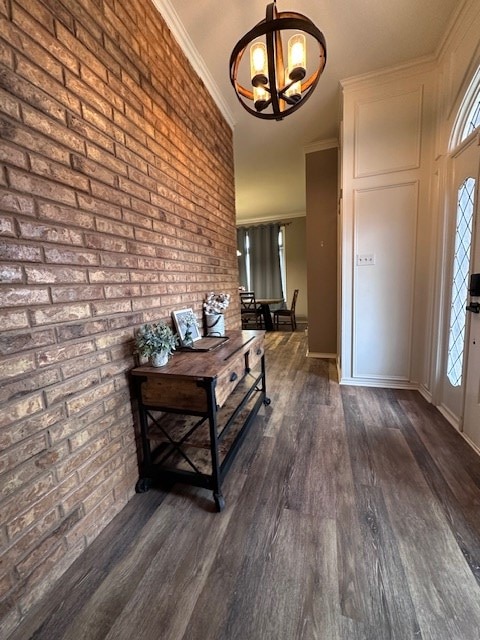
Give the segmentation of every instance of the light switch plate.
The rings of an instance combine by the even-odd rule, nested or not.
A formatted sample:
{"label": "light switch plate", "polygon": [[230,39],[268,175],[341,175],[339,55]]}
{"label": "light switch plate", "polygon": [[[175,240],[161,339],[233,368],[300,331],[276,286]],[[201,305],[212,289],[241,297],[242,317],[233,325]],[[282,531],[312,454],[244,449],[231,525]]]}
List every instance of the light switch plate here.
{"label": "light switch plate", "polygon": [[357,254],[356,257],[356,265],[359,266],[370,266],[375,264],[375,255],[373,254]]}

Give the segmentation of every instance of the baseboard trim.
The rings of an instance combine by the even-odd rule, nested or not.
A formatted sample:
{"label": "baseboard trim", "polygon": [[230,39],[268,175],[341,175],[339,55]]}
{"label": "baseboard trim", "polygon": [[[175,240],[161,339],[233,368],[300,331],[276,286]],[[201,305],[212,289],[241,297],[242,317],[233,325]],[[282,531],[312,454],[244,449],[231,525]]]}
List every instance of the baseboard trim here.
{"label": "baseboard trim", "polygon": [[384,388],[389,388],[402,389],[415,390],[419,391],[419,385],[406,381],[382,379],[358,378],[344,378],[339,381],[340,385],[351,386],[371,387]]}
{"label": "baseboard trim", "polygon": [[337,355],[336,353],[332,353],[312,352],[307,350],[307,357],[316,358],[328,359],[332,359],[336,360],[337,359]]}

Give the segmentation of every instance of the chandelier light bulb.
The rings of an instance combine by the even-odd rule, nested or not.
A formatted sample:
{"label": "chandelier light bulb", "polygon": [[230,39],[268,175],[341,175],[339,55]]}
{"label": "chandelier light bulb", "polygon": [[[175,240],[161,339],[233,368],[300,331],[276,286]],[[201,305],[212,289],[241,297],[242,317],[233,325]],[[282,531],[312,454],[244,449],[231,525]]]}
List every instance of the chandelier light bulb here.
{"label": "chandelier light bulb", "polygon": [[289,104],[295,104],[300,101],[301,97],[301,81],[299,80],[293,83],[285,90],[285,95]]}
{"label": "chandelier light bulb", "polygon": [[288,61],[289,75],[290,79],[295,81],[302,80],[306,74],[306,39],[304,35],[305,34],[297,33],[290,38],[288,42]]}
{"label": "chandelier light bulb", "polygon": [[254,86],[253,91],[254,101],[254,105],[257,111],[263,111],[270,103],[270,98],[268,93],[263,86],[259,85],[258,86]]}
{"label": "chandelier light bulb", "polygon": [[259,85],[266,85],[268,82],[268,74],[267,67],[268,63],[266,45],[262,42],[255,42],[250,49],[250,64],[252,85],[255,87]]}

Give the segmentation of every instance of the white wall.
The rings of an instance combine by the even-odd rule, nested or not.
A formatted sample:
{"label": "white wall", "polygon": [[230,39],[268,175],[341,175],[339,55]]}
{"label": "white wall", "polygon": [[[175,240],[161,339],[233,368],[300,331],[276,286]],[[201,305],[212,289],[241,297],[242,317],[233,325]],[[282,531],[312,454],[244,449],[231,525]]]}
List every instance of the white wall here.
{"label": "white wall", "polygon": [[[450,139],[462,98],[480,62],[480,3],[476,0],[468,0],[461,8],[434,57],[404,67],[343,81],[343,111],[341,245],[341,379],[343,383],[411,387],[418,388],[436,404],[441,405],[446,338],[445,327],[447,276],[452,230],[447,214]],[[374,255],[374,265],[357,266],[357,255]]]}
{"label": "white wall", "polygon": [[432,276],[431,236],[432,216],[429,206],[429,170],[433,149],[433,114],[435,101],[435,88],[432,62],[427,62],[343,82],[342,225],[342,294],[341,379],[343,383],[395,386],[428,385],[422,364],[429,355],[425,339],[431,293],[428,284]]}

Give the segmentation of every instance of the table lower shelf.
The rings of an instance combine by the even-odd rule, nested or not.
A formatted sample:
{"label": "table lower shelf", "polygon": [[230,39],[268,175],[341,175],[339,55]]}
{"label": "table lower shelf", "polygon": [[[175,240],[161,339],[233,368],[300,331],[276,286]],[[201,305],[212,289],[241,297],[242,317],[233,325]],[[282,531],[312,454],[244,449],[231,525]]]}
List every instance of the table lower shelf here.
{"label": "table lower shelf", "polygon": [[[219,488],[262,404],[268,405],[271,401],[265,396],[262,373],[251,372],[238,384],[223,407],[216,412],[216,435],[212,443],[210,419],[208,415],[189,415],[158,411],[154,408],[145,407],[149,424],[147,440],[150,453],[149,460],[143,466],[141,476],[136,487],[138,492],[147,491],[156,481],[171,484],[177,482],[203,487],[213,491],[217,508],[220,512],[224,506],[224,500]],[[218,472],[214,469],[216,460],[218,465]]]}

